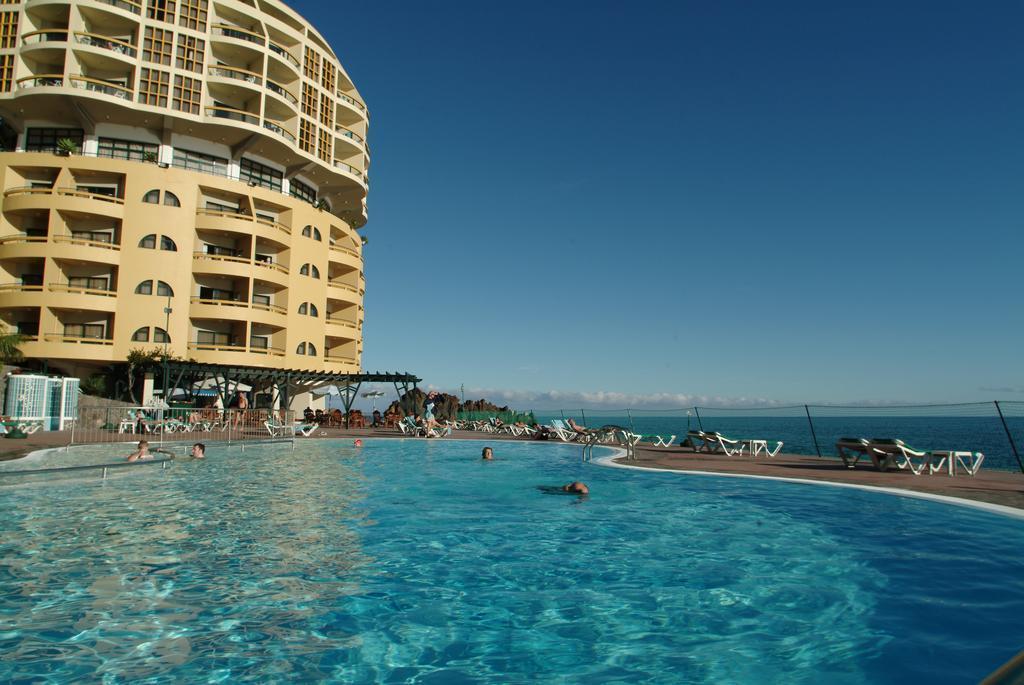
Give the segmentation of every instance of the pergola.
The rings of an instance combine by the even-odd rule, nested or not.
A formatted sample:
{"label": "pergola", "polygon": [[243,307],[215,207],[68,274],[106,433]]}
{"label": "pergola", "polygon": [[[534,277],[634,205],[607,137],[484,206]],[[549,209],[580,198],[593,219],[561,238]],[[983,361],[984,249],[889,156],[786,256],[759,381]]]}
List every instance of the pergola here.
{"label": "pergola", "polygon": [[281,405],[287,407],[290,396],[295,392],[303,392],[327,385],[336,385],[345,408],[347,426],[349,412],[363,382],[382,383],[393,383],[399,398],[416,388],[421,379],[411,373],[383,372],[340,373],[316,370],[284,369],[212,364],[187,361],[167,361],[167,376],[170,387],[164,387],[164,398],[171,398],[180,388],[190,394],[195,385],[209,379],[225,407],[233,388],[242,383],[251,386],[253,391],[262,390],[271,392],[273,405],[279,400]]}

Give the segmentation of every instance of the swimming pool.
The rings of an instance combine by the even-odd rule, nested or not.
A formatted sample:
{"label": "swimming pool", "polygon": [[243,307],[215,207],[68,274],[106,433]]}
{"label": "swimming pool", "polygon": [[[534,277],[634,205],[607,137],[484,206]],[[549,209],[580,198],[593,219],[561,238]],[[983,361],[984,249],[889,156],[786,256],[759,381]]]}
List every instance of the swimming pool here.
{"label": "swimming pool", "polygon": [[[579,447],[496,442],[496,461],[480,462],[477,441],[370,440],[358,451],[347,441],[310,440],[287,446],[210,447],[208,459],[113,479],[0,488],[0,679],[159,679],[253,681],[295,679],[358,682],[488,683],[567,682],[928,683],[976,682],[1019,650],[1024,627],[1024,521],[981,511],[868,492],[770,482],[634,472],[579,462]],[[587,498],[544,494],[535,487],[575,480],[586,480],[593,493]],[[76,459],[107,453],[107,447],[79,449]]]}

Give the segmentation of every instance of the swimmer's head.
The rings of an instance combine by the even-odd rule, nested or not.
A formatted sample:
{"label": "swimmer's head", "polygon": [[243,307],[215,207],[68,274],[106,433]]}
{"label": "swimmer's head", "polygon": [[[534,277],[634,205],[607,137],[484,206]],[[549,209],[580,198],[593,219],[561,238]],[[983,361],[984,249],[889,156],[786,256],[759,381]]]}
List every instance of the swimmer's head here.
{"label": "swimmer's head", "polygon": [[493,451],[491,447],[484,447],[482,451],[482,460],[493,460]]}
{"label": "swimmer's head", "polygon": [[361,439],[356,439],[353,443],[355,447],[362,447],[363,443]]}
{"label": "swimmer's head", "polygon": [[564,491],[584,495],[589,493],[589,488],[583,483],[578,481],[574,481],[562,487]]}

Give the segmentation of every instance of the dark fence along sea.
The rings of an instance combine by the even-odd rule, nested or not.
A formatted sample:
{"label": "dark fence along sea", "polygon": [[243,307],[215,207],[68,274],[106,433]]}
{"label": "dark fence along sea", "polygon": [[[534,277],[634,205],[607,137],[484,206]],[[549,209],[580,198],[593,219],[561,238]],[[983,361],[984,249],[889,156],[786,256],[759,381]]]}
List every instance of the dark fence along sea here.
{"label": "dark fence along sea", "polygon": [[[649,435],[675,436],[676,445],[685,438],[688,428],[716,431],[735,439],[762,439],[784,442],[783,453],[817,456],[819,447],[822,457],[836,457],[835,444],[841,437],[900,438],[913,448],[924,450],[967,450],[985,453],[984,468],[1021,471],[1006,431],[992,404],[988,403],[991,416],[901,416],[897,415],[813,416],[813,436],[807,415],[765,416],[740,416],[701,409],[699,420],[695,414],[653,416],[635,413],[610,413],[587,410],[566,410],[554,413],[536,412],[537,421],[544,424],[551,420],[566,417],[593,427],[610,424],[631,427],[633,432]],[[1024,446],[1024,416],[1007,414],[1004,406],[1004,416],[1019,453]]]}

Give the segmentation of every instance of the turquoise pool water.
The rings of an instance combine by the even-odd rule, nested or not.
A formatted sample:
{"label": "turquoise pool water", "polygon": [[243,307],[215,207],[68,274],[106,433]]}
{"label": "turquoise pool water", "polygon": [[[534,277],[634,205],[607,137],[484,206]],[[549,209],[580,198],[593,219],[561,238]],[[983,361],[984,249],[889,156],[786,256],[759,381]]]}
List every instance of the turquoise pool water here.
{"label": "turquoise pool water", "polygon": [[[495,462],[479,461],[481,442],[370,440],[358,451],[347,442],[311,440],[288,446],[211,447],[206,462],[178,461],[170,469],[139,469],[119,478],[0,488],[0,680],[214,681],[331,680],[338,682],[495,683],[559,682],[974,683],[1020,650],[1024,626],[1024,521],[970,509],[858,491],[758,481],[634,472],[579,462],[579,447],[497,442]],[[544,494],[535,486],[559,484],[584,479],[593,491],[588,498]],[[71,452],[75,462],[110,453],[110,446]]]}

